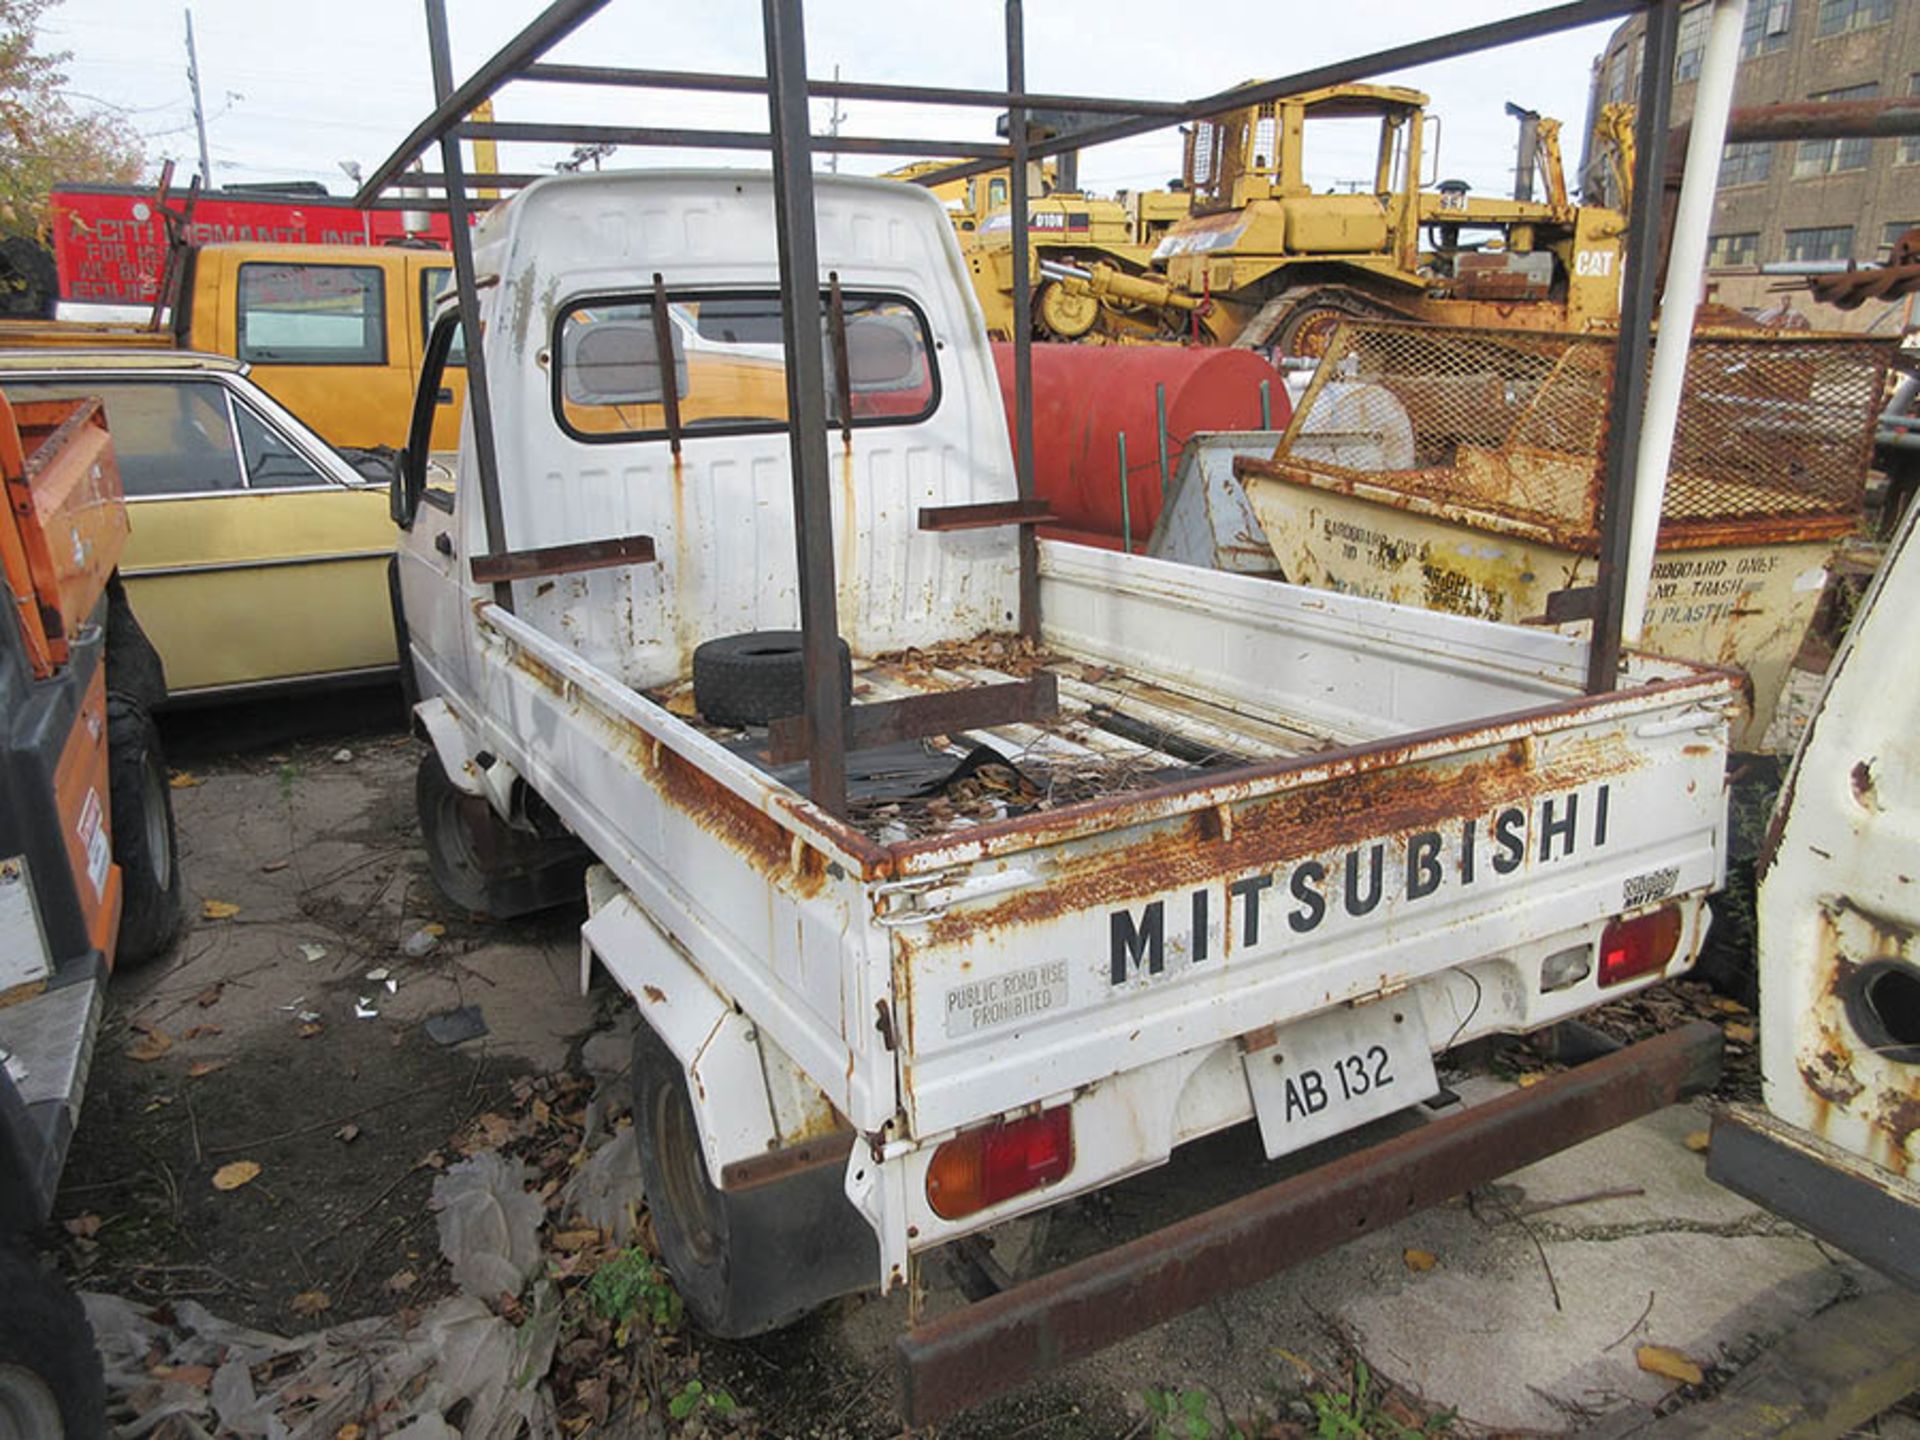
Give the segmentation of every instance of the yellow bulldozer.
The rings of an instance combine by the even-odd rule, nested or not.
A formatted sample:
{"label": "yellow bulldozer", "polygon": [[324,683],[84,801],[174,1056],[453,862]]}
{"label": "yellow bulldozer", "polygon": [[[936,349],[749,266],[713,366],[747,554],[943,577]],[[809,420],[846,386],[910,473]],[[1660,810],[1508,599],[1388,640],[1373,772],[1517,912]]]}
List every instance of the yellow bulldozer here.
{"label": "yellow bulldozer", "polygon": [[[1171,226],[1188,215],[1190,196],[1178,190],[1134,192],[1107,199],[1057,187],[1059,177],[1051,161],[1034,167],[1030,180],[1029,264],[1036,280],[1036,332],[1051,340],[1164,339],[1163,314],[1189,314],[1198,304],[1166,292],[1165,283],[1150,281],[1136,298],[1121,295],[1129,278],[1148,272],[1154,249]],[[1007,172],[999,169],[979,176],[937,183],[930,188],[946,207],[962,243],[991,335],[1000,340],[1013,338],[1013,255]],[[1083,285],[1071,289],[1041,283],[1041,274],[1062,270],[1084,276],[1090,266],[1100,266],[1104,278],[1098,295]],[[946,167],[949,161],[920,161],[885,172],[884,177],[906,181]]]}
{"label": "yellow bulldozer", "polygon": [[[1509,106],[1522,122],[1522,150],[1514,199],[1470,195],[1462,182],[1422,181],[1438,150],[1427,139],[1439,123],[1422,92],[1399,86],[1347,84],[1292,95],[1187,127],[1180,199],[1191,213],[1165,224],[1145,263],[1091,246],[1076,254],[1037,244],[1031,255],[1035,333],[1043,338],[1180,338],[1302,355],[1318,354],[1342,318],[1368,316],[1468,325],[1580,332],[1616,321],[1624,215],[1569,202],[1555,121]],[[1342,140],[1369,129],[1375,145],[1372,178],[1349,193],[1316,193],[1304,176],[1325,122],[1345,122]],[[988,293],[1011,294],[1010,245],[994,256],[977,240],[976,284],[993,319]],[[1035,207],[1035,241],[1056,224]],[[1530,198],[1535,175],[1543,178],[1544,198]],[[1011,325],[1009,300],[997,303]]]}

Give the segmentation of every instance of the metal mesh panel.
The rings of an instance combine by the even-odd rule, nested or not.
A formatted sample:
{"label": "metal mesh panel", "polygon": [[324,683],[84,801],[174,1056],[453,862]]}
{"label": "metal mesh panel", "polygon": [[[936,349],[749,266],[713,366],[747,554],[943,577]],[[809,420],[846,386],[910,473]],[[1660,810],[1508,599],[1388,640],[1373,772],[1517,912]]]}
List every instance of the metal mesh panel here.
{"label": "metal mesh panel", "polygon": [[[1614,353],[1613,338],[1356,321],[1339,330],[1275,458],[1297,470],[1343,481],[1358,480],[1547,527],[1571,539],[1597,532]],[[1889,355],[1887,343],[1850,337],[1698,335],[1691,350],[1662,521],[1669,532],[1759,519],[1820,521],[1828,530],[1860,513],[1871,433]]]}

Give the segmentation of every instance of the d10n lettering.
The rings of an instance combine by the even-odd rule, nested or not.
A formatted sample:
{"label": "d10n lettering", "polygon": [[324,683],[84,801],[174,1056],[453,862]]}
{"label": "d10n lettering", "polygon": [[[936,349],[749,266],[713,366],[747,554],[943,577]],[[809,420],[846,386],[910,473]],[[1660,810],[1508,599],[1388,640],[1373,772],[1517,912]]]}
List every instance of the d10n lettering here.
{"label": "d10n lettering", "polygon": [[1186,929],[1190,962],[1200,965],[1226,944],[1246,949],[1318,931],[1324,924],[1367,917],[1386,902],[1419,903],[1435,895],[1511,875],[1529,863],[1545,865],[1606,847],[1609,837],[1610,785],[1602,784],[1590,791],[1574,791],[1507,806],[1489,816],[1464,818],[1452,826],[1364,842],[1331,856],[1307,858],[1282,869],[1236,878],[1219,890],[1192,890],[1182,913],[1169,914],[1169,902],[1155,899],[1137,911],[1126,907],[1109,913],[1111,984],[1164,972],[1169,935]]}

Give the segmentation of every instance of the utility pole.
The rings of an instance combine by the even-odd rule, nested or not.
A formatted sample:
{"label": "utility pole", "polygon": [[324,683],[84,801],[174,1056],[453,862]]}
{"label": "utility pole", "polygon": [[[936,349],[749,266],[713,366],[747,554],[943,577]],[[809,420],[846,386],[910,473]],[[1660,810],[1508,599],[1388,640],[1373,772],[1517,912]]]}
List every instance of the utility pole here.
{"label": "utility pole", "polygon": [[191,8],[185,10],[188,65],[188,77],[192,94],[193,112],[198,135],[199,157],[199,169],[203,188],[212,189],[212,180],[205,118],[194,38]]}
{"label": "utility pole", "polygon": [[[833,99],[829,119],[829,135],[835,138],[839,136],[841,127],[846,117],[840,106],[838,94]],[[839,157],[837,150],[830,154],[828,164],[830,172],[837,174]],[[840,66],[836,63],[833,73],[833,78],[836,83],[840,80]]]}

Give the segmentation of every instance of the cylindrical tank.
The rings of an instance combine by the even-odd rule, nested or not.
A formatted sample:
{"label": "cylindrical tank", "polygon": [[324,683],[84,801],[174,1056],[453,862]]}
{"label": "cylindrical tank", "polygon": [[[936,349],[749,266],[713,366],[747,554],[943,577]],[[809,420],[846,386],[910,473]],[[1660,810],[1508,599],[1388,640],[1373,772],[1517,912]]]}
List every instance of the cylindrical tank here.
{"label": "cylindrical tank", "polygon": [[[1168,482],[1177,471],[1182,445],[1199,432],[1255,430],[1262,426],[1261,383],[1268,386],[1271,427],[1285,428],[1292,410],[1280,373],[1250,350],[1149,345],[1121,346],[1034,344],[1032,352],[1035,489],[1037,497],[1049,503],[1061,523],[1042,527],[1040,533],[1113,549],[1122,548],[1123,527],[1119,465],[1119,435],[1126,435],[1129,508],[1134,549],[1143,550],[1163,506],[1156,390],[1165,385]],[[1011,434],[1017,437],[1012,344],[992,345]]]}

